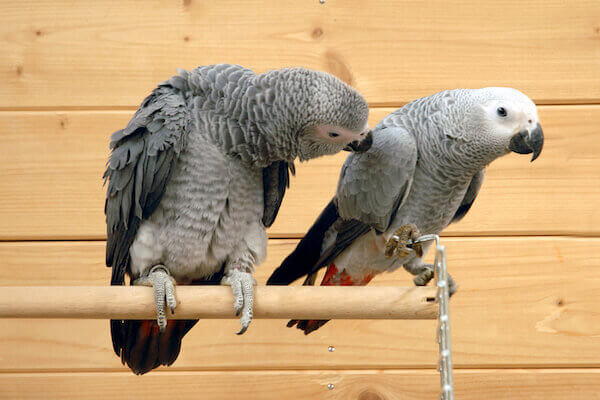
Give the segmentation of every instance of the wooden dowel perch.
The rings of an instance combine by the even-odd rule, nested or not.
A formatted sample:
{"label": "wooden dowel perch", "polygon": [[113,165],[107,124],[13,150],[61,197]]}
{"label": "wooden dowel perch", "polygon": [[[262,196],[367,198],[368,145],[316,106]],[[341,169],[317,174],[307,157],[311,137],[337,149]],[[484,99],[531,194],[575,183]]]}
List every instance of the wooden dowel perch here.
{"label": "wooden dowel perch", "polygon": [[[272,319],[436,319],[438,306],[435,301],[436,287],[362,287],[258,286],[255,290],[254,318]],[[98,287],[0,287],[0,318],[66,318],[89,319],[154,319],[156,315],[152,288],[124,286]],[[174,316],[167,312],[169,318],[184,319],[210,319],[235,318],[233,307],[233,296],[230,288],[222,286],[177,286],[176,293],[178,303]]]}

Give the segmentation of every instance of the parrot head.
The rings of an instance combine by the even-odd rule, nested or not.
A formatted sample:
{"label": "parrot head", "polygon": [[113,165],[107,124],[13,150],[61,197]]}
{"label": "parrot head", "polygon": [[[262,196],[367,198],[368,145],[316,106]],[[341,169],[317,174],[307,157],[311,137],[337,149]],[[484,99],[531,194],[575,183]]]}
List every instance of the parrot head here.
{"label": "parrot head", "polygon": [[483,125],[483,129],[475,133],[487,143],[484,143],[498,153],[493,156],[500,156],[512,152],[523,154],[532,154],[531,162],[538,158],[543,148],[544,138],[536,107],[532,100],[516,89],[496,87],[480,89],[480,107],[478,107],[479,126]]}
{"label": "parrot head", "polygon": [[301,68],[292,68],[279,71],[281,86],[279,92],[285,94],[280,99],[279,106],[290,125],[289,130],[294,136],[297,148],[297,155],[301,161],[318,157],[323,155],[334,154],[342,150],[360,152],[368,150],[372,143],[372,134],[368,124],[368,115],[369,109],[366,100],[354,89],[334,76],[328,73]]}

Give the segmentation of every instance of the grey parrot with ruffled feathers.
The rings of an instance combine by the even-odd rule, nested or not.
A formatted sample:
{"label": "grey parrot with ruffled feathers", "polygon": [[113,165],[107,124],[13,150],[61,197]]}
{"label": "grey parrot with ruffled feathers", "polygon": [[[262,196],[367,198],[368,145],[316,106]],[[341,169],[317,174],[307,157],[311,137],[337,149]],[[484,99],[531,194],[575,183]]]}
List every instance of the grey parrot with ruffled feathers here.
{"label": "grey parrot with ruffled feathers", "polygon": [[365,151],[370,147],[372,136],[367,124],[368,104],[358,92],[331,75],[301,68],[281,69],[258,75],[241,66],[221,64],[184,71],[162,83],[145,99],[127,126],[112,135],[110,146],[112,150],[105,175],[108,185],[105,209],[107,225],[106,263],[112,270],[111,285],[123,285],[128,274],[131,283],[154,287],[157,315],[156,321],[111,320],[111,330],[114,352],[138,375],[160,366],[173,364],[179,353],[182,338],[197,321],[166,320],[165,307],[176,309],[175,284],[229,284],[234,294],[234,309],[239,315],[243,334],[252,320],[254,266],[260,264],[266,255],[267,237],[265,228],[273,224],[294,168],[294,159],[302,161],[343,150]]}
{"label": "grey parrot with ruffled feathers", "polygon": [[[434,275],[432,265],[424,262],[423,258],[429,244],[416,243],[421,234],[440,234],[450,223],[458,221],[469,211],[482,185],[485,167],[496,159],[510,152],[533,154],[532,161],[538,157],[543,148],[543,136],[535,104],[521,92],[510,88],[485,88],[473,90],[463,89],[445,91],[412,102],[385,117],[373,130],[373,144],[368,152],[349,155],[342,168],[336,194],[295,249],[267,281],[271,285],[286,285],[307,274],[305,284],[314,284],[318,269],[327,268],[321,285],[365,285],[377,274],[403,267],[413,275],[415,284],[426,285]],[[307,334],[317,329],[327,322],[323,320],[292,320],[287,326],[296,326]],[[451,293],[457,289],[455,283],[450,279]]]}

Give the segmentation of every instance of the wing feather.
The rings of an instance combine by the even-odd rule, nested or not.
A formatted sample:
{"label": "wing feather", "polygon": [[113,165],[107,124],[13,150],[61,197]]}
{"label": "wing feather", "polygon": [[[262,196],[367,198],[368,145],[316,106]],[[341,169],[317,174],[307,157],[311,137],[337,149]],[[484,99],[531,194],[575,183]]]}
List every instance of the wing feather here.
{"label": "wing feather", "polygon": [[[396,127],[382,129],[374,134],[374,140],[371,149],[364,153],[353,153],[348,157],[341,170],[336,197],[328,205],[295,249],[284,261],[269,279],[268,284],[288,284],[304,275],[308,275],[305,284],[313,284],[315,273],[321,268],[327,265],[361,236],[374,229],[380,232],[387,230],[395,215],[409,191],[417,159],[417,148],[414,138],[404,129]],[[328,233],[334,234],[335,238],[329,246],[322,248]]]}
{"label": "wing feather", "polygon": [[263,182],[264,204],[264,212],[262,221],[265,227],[270,227],[274,222],[280,207],[287,188],[289,188],[290,178],[290,174],[295,175],[295,168],[293,163],[289,163],[285,161],[276,161],[263,169]]}
{"label": "wing feather", "polygon": [[342,168],[336,196],[336,201],[341,218],[349,220],[355,219],[370,226],[380,232],[386,231],[411,184],[418,154],[415,140],[407,131],[401,128],[395,127],[383,129],[374,133],[374,143],[370,150],[364,153],[354,153],[349,156]]}
{"label": "wing feather", "polygon": [[461,220],[467,213],[470,209],[475,200],[482,185],[484,178],[485,168],[474,175],[468,187],[464,197],[451,222],[453,223]]}
{"label": "wing feather", "polygon": [[106,265],[113,268],[111,284],[120,285],[124,283],[124,276],[129,267],[129,249],[134,239],[142,219],[149,217],[158,205],[171,175],[179,154],[185,142],[185,136],[190,120],[185,100],[178,90],[166,83],[161,85],[146,98],[127,126],[112,135],[110,147],[112,150],[104,177],[108,182],[105,210],[107,226],[107,242]]}

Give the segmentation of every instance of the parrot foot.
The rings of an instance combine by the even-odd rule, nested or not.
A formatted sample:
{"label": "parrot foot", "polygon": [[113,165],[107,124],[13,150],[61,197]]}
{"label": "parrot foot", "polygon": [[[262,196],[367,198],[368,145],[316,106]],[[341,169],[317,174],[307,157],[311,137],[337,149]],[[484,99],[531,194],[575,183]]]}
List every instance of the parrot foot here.
{"label": "parrot foot", "polygon": [[241,330],[236,334],[240,335],[245,333],[253,317],[253,287],[256,283],[251,271],[237,267],[233,267],[227,271],[226,276],[222,279],[221,284],[231,286],[234,297],[234,308],[238,317],[241,313],[240,322],[242,326]]}
{"label": "parrot foot", "polygon": [[449,294],[450,298],[458,289],[458,286],[453,279],[449,273],[447,276],[448,278],[448,282]]}
{"label": "parrot foot", "polygon": [[[434,270],[434,266],[431,264],[420,263],[419,261],[416,262],[411,262],[404,265],[404,268],[410,273],[415,276],[413,279],[414,284],[417,286],[424,286],[428,284],[435,276]],[[452,277],[448,273],[448,279],[449,295],[451,296],[457,291],[458,287]]]}
{"label": "parrot foot", "polygon": [[175,296],[175,287],[176,283],[174,279],[170,274],[167,268],[163,265],[159,264],[151,268],[147,276],[141,277],[133,282],[134,285],[153,286],[157,318],[157,322],[161,332],[165,330],[167,324],[167,320],[165,310],[165,303],[170,309],[173,314],[177,303]]}
{"label": "parrot foot", "polygon": [[413,281],[416,286],[424,286],[428,284],[434,277],[434,268],[432,264],[427,264],[417,259],[418,260],[413,260],[405,264],[404,267],[408,272],[415,276]]}
{"label": "parrot foot", "polygon": [[434,271],[432,267],[428,266],[423,270],[423,271],[413,278],[413,281],[416,286],[425,286],[433,279],[434,275]]}
{"label": "parrot foot", "polygon": [[387,241],[385,249],[385,254],[388,258],[394,256],[400,258],[404,258],[411,254],[413,251],[420,257],[422,257],[423,253],[422,245],[419,243],[412,245],[411,242],[420,236],[420,232],[416,226],[411,223],[402,226],[394,232],[390,239]]}

